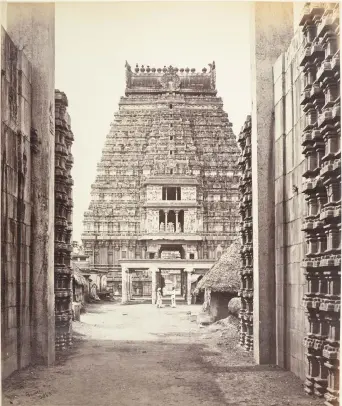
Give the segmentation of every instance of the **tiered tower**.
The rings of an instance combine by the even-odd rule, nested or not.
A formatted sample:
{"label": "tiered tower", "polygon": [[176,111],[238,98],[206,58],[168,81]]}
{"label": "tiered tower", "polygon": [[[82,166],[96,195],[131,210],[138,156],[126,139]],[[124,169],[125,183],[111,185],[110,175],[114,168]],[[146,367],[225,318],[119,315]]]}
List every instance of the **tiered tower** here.
{"label": "tiered tower", "polygon": [[340,323],[341,211],[341,156],[340,133],[340,67],[339,44],[339,5],[331,3],[311,3],[306,6],[301,20],[301,24],[305,38],[305,48],[300,62],[303,67],[305,86],[301,102],[306,116],[305,128],[302,137],[303,153],[305,154],[306,166],[304,189],[308,209],[303,228],[306,236],[307,250],[303,265],[305,269],[308,283],[308,291],[304,299],[310,326],[305,342],[307,349],[308,368],[305,386],[308,393],[326,397],[326,405],[339,405],[339,345]]}
{"label": "tiered tower", "polygon": [[241,150],[241,155],[238,162],[240,166],[242,174],[240,178],[240,203],[239,208],[241,216],[241,235],[242,239],[241,258],[241,289],[239,293],[241,300],[240,323],[240,345],[249,350],[253,350],[253,245],[252,200],[252,170],[251,147],[251,117],[248,115],[246,120],[239,135],[238,140]]}
{"label": "tiered tower", "polygon": [[58,90],[55,93],[55,315],[56,335],[55,346],[57,351],[66,349],[72,342],[72,278],[70,265],[72,248],[71,244],[72,222],[72,209],[73,205],[72,192],[73,181],[71,175],[71,170],[73,162],[73,158],[71,152],[71,147],[74,139],[70,127],[70,118],[66,110],[68,103],[66,95]]}
{"label": "tiered tower", "polygon": [[[215,261],[236,236],[239,217],[236,209],[238,198],[238,173],[237,168],[238,146],[221,99],[216,94],[215,75],[216,71],[214,62],[208,71],[205,67],[199,74],[193,69],[137,67],[133,69],[126,63],[126,91],[119,104],[119,111],[114,117],[98,168],[96,180],[92,187],[89,209],[84,216],[83,244],[95,267],[119,272],[122,260],[200,260]],[[136,268],[142,269],[142,264],[136,264]],[[150,277],[145,273],[145,279]]]}

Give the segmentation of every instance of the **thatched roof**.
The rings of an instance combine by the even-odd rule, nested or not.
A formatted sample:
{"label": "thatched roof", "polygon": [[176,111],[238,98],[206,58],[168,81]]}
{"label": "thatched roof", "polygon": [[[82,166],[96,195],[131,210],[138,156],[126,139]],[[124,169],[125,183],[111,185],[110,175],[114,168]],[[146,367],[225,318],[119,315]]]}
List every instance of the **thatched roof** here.
{"label": "thatched roof", "polygon": [[73,272],[73,277],[76,283],[76,284],[86,286],[89,284],[83,275],[80,269],[76,267],[74,267]]}
{"label": "thatched roof", "polygon": [[240,278],[239,274],[240,266],[240,253],[241,243],[240,238],[237,238],[229,247],[225,253],[221,257],[211,268],[198,283],[195,293],[205,289],[210,289],[211,291],[236,293],[240,287]]}

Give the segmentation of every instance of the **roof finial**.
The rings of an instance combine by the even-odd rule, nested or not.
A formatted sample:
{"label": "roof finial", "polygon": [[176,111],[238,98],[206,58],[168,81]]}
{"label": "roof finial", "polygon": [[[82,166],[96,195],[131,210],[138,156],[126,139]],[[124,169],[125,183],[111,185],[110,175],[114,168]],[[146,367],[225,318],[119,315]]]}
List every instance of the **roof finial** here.
{"label": "roof finial", "polygon": [[128,64],[127,59],[125,63],[125,68],[129,71],[131,71],[131,66]]}
{"label": "roof finial", "polygon": [[211,71],[215,70],[216,66],[215,65],[215,61],[213,61],[212,65],[211,63],[209,64],[210,70]]}

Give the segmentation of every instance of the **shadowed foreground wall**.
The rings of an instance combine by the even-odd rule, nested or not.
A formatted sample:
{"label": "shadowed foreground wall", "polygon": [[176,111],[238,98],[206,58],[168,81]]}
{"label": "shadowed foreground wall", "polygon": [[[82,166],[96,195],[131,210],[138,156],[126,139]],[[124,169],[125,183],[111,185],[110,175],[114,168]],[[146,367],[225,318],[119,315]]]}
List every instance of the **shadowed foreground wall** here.
{"label": "shadowed foreground wall", "polygon": [[31,298],[31,277],[30,260],[31,238],[31,213],[32,209],[31,194],[31,149],[30,138],[31,116],[31,66],[24,54],[19,51],[5,31],[2,31],[2,45],[1,88],[2,96],[1,117],[2,121],[1,144],[1,294],[1,314],[2,372],[5,377],[16,369],[26,366],[31,360],[31,316],[30,312]]}
{"label": "shadowed foreground wall", "polygon": [[3,28],[1,34],[1,209],[1,292],[2,374],[3,379],[15,370],[36,362],[50,364],[55,361],[54,290],[54,93],[54,4],[43,5],[15,3],[7,5],[7,34]]}
{"label": "shadowed foreground wall", "polygon": [[[324,398],[327,406],[338,405],[339,392],[340,300],[341,227],[340,73],[339,28],[339,4],[332,3],[303,3],[301,13],[295,12],[297,31],[287,40],[291,17],[283,10],[286,16],[278,27],[278,33],[270,32],[260,23],[269,13],[270,7],[276,15],[277,7],[288,6],[259,3],[255,8],[255,46],[252,50],[254,64],[252,69],[254,82],[252,128],[252,150],[253,252],[254,308],[253,312],[254,330],[254,356],[259,363],[272,362],[292,371],[304,381],[305,392]],[[284,34],[282,44],[286,51],[280,50],[279,32]],[[278,59],[271,64],[275,51],[279,52]]]}
{"label": "shadowed foreground wall", "polygon": [[339,33],[339,7],[337,3],[311,3],[302,8],[298,29],[287,51],[280,56],[274,67],[275,139],[275,213],[276,231],[277,359],[278,364],[292,371],[305,381],[305,392],[326,398],[326,405],[336,405],[339,394],[340,294],[341,239],[340,234],[341,171],[340,160],[340,73],[338,37]]}

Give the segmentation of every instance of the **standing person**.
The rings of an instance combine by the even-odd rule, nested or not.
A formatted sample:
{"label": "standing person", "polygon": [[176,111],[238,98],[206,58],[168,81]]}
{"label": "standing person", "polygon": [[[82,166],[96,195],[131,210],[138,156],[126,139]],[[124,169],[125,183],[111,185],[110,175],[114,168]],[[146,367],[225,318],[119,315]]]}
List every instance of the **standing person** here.
{"label": "standing person", "polygon": [[158,288],[157,291],[157,304],[156,302],[157,308],[161,308],[162,306],[162,295],[161,288]]}
{"label": "standing person", "polygon": [[172,288],[171,297],[171,307],[174,308],[176,307],[176,294],[175,287]]}
{"label": "standing person", "polygon": [[166,284],[165,283],[165,279],[162,275],[161,278],[161,294],[163,298],[164,293],[164,289]]}

